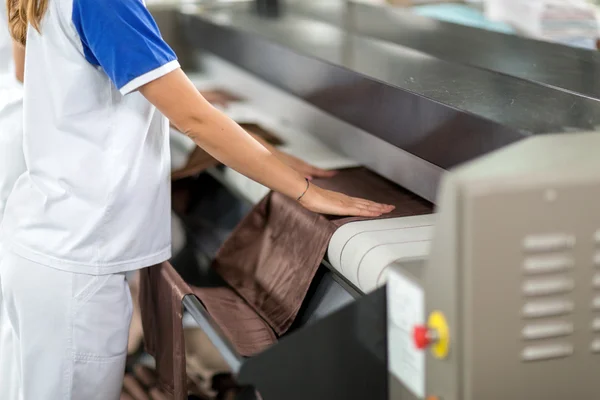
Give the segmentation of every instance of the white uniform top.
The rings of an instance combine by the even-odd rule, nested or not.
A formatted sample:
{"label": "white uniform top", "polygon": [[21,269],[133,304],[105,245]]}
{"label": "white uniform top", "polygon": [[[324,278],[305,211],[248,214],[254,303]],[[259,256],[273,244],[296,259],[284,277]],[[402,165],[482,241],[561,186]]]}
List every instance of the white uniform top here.
{"label": "white uniform top", "polygon": [[154,21],[141,0],[51,0],[41,26],[42,35],[30,26],[28,32],[25,70],[24,133],[24,152],[28,171],[19,178],[6,206],[2,235],[6,247],[23,257],[48,266],[73,272],[92,274],[110,274],[152,265],[170,258],[170,163],[167,120],[136,89],[178,68],[176,56],[163,40]]}
{"label": "white uniform top", "polygon": [[2,87],[6,76],[11,73],[12,67],[12,41],[9,32],[7,23],[6,6],[3,1],[3,4],[0,4],[0,87]]}
{"label": "white uniform top", "polygon": [[22,100],[23,92],[21,84],[15,79],[12,51],[12,40],[9,33],[5,6],[0,5],[0,225],[2,222],[6,200],[11,192],[16,179],[22,174],[25,168],[22,153]]}

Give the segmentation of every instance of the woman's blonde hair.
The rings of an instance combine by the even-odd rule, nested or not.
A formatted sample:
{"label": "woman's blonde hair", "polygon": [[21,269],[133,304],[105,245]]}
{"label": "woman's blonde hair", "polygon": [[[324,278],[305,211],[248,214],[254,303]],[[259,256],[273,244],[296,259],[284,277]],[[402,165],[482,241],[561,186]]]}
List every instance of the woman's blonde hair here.
{"label": "woman's blonde hair", "polygon": [[40,29],[41,21],[46,11],[48,4],[48,0],[6,0],[7,2],[8,20],[10,32],[13,39],[20,44],[25,45],[27,33],[28,24],[31,24],[39,33]]}

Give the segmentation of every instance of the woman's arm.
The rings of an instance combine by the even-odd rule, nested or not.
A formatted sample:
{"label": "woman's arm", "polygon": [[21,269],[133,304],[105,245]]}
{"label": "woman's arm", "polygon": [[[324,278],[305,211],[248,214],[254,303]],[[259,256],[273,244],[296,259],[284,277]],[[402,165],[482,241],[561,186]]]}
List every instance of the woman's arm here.
{"label": "woman's arm", "polygon": [[287,165],[296,171],[309,179],[316,178],[328,178],[334,176],[337,172],[329,170],[326,170],[313,166],[298,158],[282,151],[273,146],[261,137],[251,132],[248,132],[251,136],[269,151]]}
{"label": "woman's arm", "polygon": [[[295,199],[299,197],[305,192],[307,185],[305,178],[281,161],[233,121],[205,100],[185,75],[180,68],[155,80],[140,88],[140,92],[164,114],[179,130],[189,136],[197,144],[222,163],[273,190]],[[394,208],[361,199],[353,198],[310,185],[300,203],[312,211],[326,214],[368,216],[377,216],[390,211]]]}
{"label": "woman's arm", "polygon": [[22,83],[24,82],[24,77],[25,55],[25,47],[18,43],[13,40],[13,58],[15,66],[15,75],[16,79]]}

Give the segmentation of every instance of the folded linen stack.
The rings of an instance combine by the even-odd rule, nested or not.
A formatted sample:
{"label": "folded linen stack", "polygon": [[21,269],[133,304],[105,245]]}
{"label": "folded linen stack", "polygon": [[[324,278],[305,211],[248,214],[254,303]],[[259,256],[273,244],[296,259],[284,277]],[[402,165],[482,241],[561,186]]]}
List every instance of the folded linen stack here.
{"label": "folded linen stack", "polygon": [[597,8],[585,0],[504,0],[500,3],[503,10],[500,14],[505,21],[513,25],[518,30],[526,34],[539,39],[558,42],[589,48],[595,48],[595,42],[599,35],[598,14]]}

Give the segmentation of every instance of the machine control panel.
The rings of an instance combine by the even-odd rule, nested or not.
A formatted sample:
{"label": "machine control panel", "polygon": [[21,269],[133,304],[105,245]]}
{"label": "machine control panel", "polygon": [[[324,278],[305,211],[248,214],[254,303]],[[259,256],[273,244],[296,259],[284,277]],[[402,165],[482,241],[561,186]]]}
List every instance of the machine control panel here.
{"label": "machine control panel", "polygon": [[[390,274],[387,285],[388,297],[388,359],[390,372],[398,379],[419,399],[425,399],[425,354],[421,349],[425,347],[415,343],[414,327],[424,327],[425,321],[424,293],[422,288],[408,278],[394,270]],[[423,338],[423,345],[427,338]],[[423,332],[426,337],[428,332]]]}

